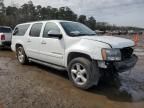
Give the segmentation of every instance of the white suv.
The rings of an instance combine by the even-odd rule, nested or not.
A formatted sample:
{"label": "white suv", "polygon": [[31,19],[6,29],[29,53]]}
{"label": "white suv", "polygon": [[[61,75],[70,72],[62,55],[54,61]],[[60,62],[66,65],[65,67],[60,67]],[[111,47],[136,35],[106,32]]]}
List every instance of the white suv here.
{"label": "white suv", "polygon": [[15,51],[19,62],[22,64],[26,64],[30,61],[38,63],[58,69],[63,70],[67,70],[70,79],[74,84],[76,86],[83,89],[87,89],[93,86],[93,85],[97,85],[99,80],[102,75],[102,70],[109,74],[113,71],[115,73],[122,72],[131,69],[136,63],[138,58],[133,53],[134,42],[130,40],[116,37],[106,36],[97,36],[94,31],[93,31],[84,25],[80,23],[76,22],[59,20],[51,20],[49,21],[43,21],[26,23],[17,25],[13,33],[12,39],[12,43],[11,47],[13,51]]}
{"label": "white suv", "polygon": [[12,29],[10,27],[6,26],[0,26],[0,47],[9,46],[11,45],[12,31]]}

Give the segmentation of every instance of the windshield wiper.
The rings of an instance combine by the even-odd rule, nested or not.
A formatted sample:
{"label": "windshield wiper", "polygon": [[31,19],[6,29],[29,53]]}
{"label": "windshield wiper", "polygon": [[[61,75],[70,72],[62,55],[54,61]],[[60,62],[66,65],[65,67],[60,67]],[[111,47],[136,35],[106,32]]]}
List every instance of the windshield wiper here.
{"label": "windshield wiper", "polygon": [[97,34],[79,34],[79,36],[90,36],[95,35]]}
{"label": "windshield wiper", "polygon": [[73,36],[92,36],[97,34],[70,34]]}

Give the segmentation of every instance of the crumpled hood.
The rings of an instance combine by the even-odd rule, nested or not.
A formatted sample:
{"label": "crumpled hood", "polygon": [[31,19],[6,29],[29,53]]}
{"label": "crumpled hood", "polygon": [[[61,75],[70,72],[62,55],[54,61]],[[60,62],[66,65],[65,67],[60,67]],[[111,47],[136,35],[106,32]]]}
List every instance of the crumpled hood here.
{"label": "crumpled hood", "polygon": [[134,46],[134,42],[131,40],[123,38],[111,36],[84,36],[80,38],[85,39],[91,40],[103,42],[108,44],[112,46],[112,48],[121,48]]}

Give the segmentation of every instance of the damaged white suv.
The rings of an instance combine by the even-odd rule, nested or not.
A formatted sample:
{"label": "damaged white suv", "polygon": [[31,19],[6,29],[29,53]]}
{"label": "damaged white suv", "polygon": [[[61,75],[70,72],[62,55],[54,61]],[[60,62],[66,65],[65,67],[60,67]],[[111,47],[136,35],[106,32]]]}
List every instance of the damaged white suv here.
{"label": "damaged white suv", "polygon": [[138,58],[133,53],[134,42],[130,40],[116,37],[108,36],[97,36],[94,31],[93,31],[84,25],[80,23],[76,22],[59,20],[51,20],[49,21],[42,21],[26,23],[17,25],[13,33],[12,39],[12,43],[11,47],[13,51],[15,51],[19,62],[22,64],[25,64],[29,62],[34,62],[38,63],[58,69],[63,70],[67,70],[70,79],[74,84],[76,86],[83,89],[87,89],[93,86],[93,85],[97,85],[102,74],[101,70],[108,72],[112,71],[116,72],[114,73],[123,72],[130,69],[135,66]]}

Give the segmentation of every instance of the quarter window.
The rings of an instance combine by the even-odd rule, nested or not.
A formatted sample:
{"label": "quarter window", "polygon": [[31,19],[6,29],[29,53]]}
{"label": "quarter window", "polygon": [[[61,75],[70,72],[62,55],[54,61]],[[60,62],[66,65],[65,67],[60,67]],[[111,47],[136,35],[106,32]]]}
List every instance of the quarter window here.
{"label": "quarter window", "polygon": [[39,37],[40,35],[41,30],[42,26],[42,23],[37,23],[33,24],[33,26],[31,27],[30,34],[29,35],[33,37]]}
{"label": "quarter window", "polygon": [[20,25],[16,27],[13,33],[14,36],[24,36],[26,32],[30,25],[31,24],[26,24],[24,25]]}
{"label": "quarter window", "polygon": [[47,24],[46,22],[45,28],[43,33],[43,37],[47,37],[50,38],[50,36],[48,36],[48,32],[52,30],[57,31],[60,33],[60,29],[59,28],[56,24],[52,22],[48,22]]}

